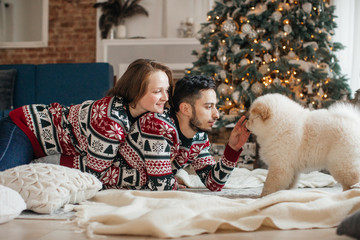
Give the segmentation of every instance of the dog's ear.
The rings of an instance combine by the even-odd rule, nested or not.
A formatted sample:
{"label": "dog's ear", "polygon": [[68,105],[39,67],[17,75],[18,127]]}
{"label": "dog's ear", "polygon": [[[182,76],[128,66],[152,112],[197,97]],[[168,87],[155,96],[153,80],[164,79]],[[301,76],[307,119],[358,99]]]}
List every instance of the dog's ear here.
{"label": "dog's ear", "polygon": [[271,117],[271,111],[268,105],[261,102],[257,102],[253,104],[255,105],[253,107],[252,105],[251,114],[255,114],[253,115],[258,116],[263,120],[261,121],[265,121]]}

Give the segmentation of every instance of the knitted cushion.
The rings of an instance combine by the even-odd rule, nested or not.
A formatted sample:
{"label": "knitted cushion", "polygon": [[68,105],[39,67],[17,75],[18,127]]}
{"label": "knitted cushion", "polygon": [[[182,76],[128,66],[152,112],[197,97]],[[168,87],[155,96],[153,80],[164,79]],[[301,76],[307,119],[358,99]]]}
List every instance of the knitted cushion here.
{"label": "knitted cushion", "polygon": [[57,165],[40,163],[33,164],[23,165],[1,172],[0,173],[0,184],[7,186],[20,193],[26,203],[28,209],[40,213],[51,213],[60,208],[65,204],[70,203],[72,204],[77,203],[92,197],[102,188],[102,183],[94,176],[90,174],[66,167]]}
{"label": "knitted cushion", "polygon": [[7,187],[0,185],[0,224],[11,220],[16,217],[25,209],[26,209],[26,205],[20,194],[13,190]]}

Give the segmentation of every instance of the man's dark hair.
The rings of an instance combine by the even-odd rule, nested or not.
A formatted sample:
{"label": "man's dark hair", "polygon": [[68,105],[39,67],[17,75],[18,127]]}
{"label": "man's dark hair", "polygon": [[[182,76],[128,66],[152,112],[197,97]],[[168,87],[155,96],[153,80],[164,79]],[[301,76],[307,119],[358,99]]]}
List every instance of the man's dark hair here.
{"label": "man's dark hair", "polygon": [[187,76],[177,81],[175,86],[171,107],[173,112],[179,112],[179,105],[183,102],[189,103],[193,106],[195,103],[195,101],[201,97],[201,90],[215,89],[216,85],[212,78],[200,75],[193,75],[191,76]]}

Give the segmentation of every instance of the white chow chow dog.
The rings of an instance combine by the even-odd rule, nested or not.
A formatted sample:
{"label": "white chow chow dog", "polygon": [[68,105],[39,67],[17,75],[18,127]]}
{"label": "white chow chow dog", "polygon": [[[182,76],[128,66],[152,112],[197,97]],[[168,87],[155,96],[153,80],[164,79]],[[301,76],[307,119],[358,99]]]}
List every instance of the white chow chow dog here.
{"label": "white chow chow dog", "polygon": [[336,180],[343,185],[343,190],[347,190],[360,181],[360,111],[352,105],[343,103],[337,103],[333,105],[328,109],[313,110],[305,109],[299,104],[285,96],[278,94],[267,94],[256,99],[251,106],[249,110],[249,118],[247,124],[247,128],[255,135],[260,146],[259,154],[261,159],[268,165],[268,174],[262,192],[261,197],[283,189],[289,189],[296,186],[298,176],[302,172],[308,172],[316,170],[327,169]]}

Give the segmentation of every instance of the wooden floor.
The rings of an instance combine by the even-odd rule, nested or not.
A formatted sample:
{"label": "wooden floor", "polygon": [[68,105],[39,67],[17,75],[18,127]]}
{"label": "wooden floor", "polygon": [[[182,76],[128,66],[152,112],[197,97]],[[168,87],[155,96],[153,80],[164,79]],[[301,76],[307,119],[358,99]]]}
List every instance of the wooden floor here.
{"label": "wooden floor", "polygon": [[[62,220],[42,220],[16,219],[0,225],[0,239],[19,240],[89,240],[85,233],[79,231],[73,223]],[[191,237],[178,238],[178,239],[189,240],[261,240],[265,239],[288,240],[298,240],[296,239],[315,240],[323,239],[330,240],[339,240],[354,239],[349,237],[336,235],[336,228],[332,228],[328,229],[296,230],[262,230],[254,232],[219,233],[215,234],[208,234]],[[156,238],[137,236],[106,236],[106,238],[97,236],[91,239],[106,239],[131,240],[158,239]]]}

